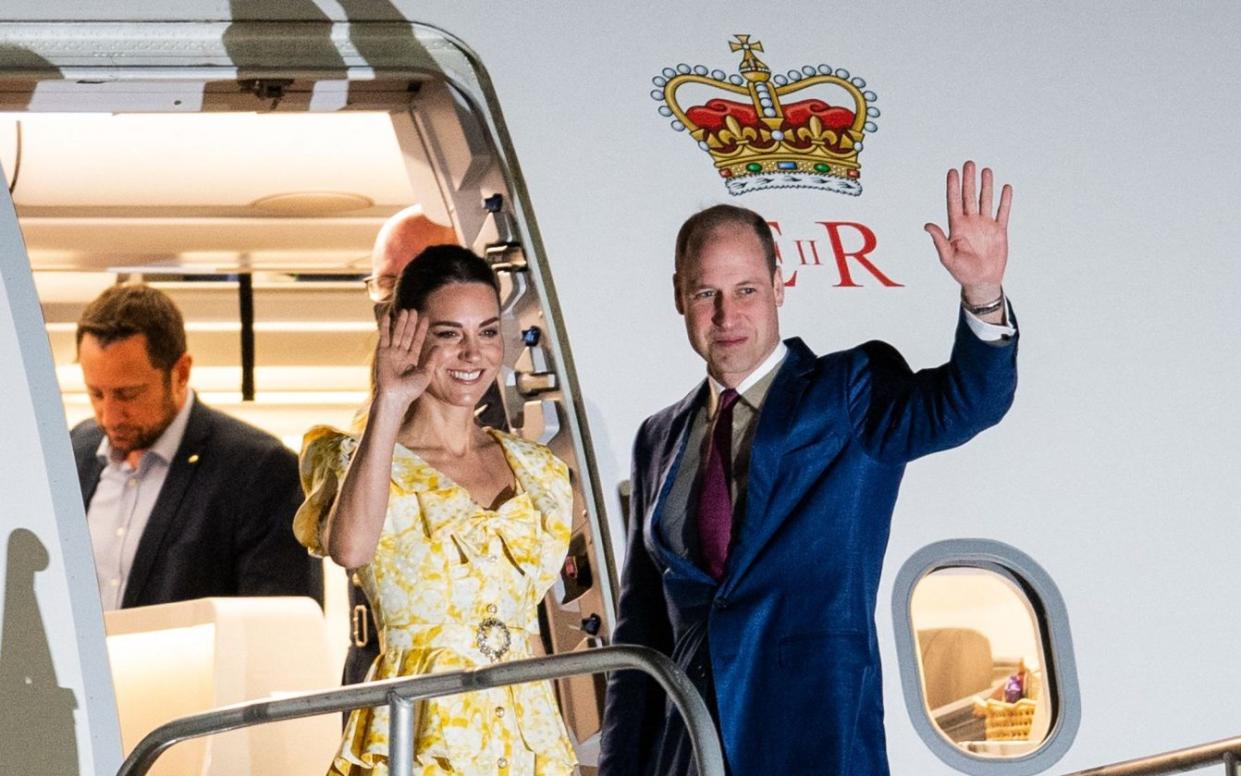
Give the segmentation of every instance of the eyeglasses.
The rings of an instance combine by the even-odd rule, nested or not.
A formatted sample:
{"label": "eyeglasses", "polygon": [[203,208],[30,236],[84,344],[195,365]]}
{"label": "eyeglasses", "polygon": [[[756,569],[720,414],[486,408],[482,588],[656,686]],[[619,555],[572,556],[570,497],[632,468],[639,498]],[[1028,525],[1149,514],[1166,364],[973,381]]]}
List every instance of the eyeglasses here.
{"label": "eyeglasses", "polygon": [[379,276],[373,275],[367,276],[363,280],[369,296],[375,304],[391,301],[394,292],[397,279],[395,275],[384,274]]}

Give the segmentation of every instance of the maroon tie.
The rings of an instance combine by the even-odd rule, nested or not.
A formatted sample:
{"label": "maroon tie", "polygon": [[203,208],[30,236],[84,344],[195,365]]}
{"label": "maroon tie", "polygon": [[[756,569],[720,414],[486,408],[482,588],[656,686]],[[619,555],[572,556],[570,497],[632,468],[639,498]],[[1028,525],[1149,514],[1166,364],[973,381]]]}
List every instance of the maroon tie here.
{"label": "maroon tie", "polygon": [[731,535],[733,515],[731,489],[733,407],[739,395],[734,389],[727,389],[721,392],[711,435],[710,445],[701,476],[697,512],[697,522],[701,554],[706,571],[718,582],[723,576]]}

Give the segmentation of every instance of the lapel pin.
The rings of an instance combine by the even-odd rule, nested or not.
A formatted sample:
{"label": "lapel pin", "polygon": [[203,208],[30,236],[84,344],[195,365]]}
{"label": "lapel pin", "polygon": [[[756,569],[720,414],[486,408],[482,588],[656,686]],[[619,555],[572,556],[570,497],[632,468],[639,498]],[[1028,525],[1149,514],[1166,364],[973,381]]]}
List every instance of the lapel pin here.
{"label": "lapel pin", "polygon": [[198,462],[199,458],[199,454],[191,454],[187,459],[189,464],[194,464]]}

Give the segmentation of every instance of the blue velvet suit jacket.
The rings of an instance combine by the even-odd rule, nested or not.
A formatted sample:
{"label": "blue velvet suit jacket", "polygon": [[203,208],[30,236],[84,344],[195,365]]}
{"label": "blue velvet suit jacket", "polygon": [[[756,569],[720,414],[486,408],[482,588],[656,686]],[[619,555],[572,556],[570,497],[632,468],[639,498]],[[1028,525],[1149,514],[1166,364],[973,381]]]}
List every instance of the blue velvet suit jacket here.
{"label": "blue velvet suit jacket", "polygon": [[[819,358],[795,338],[765,398],[752,444],[745,514],[733,542],[724,576],[718,584],[690,560],[671,552],[661,530],[661,508],[679,464],[691,419],[707,399],[706,384],[643,423],[635,443],[628,546],[613,642],[648,645],[671,655],[715,706],[725,756],[733,776],[781,773],[887,776],[881,679],[874,615],[878,583],[893,510],[906,461],[961,444],[999,420],[1010,406],[1016,385],[1016,340],[990,344],[977,339],[961,317],[950,362],[915,374],[891,346],[877,341]],[[600,775],[691,774],[683,725],[657,685],[642,674],[625,671],[610,676],[606,700]]]}

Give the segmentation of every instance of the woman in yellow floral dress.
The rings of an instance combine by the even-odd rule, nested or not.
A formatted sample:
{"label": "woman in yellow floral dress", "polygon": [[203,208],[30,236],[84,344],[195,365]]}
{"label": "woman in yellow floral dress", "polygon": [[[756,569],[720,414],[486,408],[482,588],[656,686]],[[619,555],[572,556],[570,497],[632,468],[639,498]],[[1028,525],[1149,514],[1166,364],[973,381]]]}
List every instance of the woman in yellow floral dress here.
{"label": "woman in yellow floral dress", "polygon": [[[376,360],[376,390],[362,433],[357,437],[326,427],[314,427],[305,438],[301,468],[306,500],[295,519],[295,532],[304,544],[354,572],[371,600],[383,648],[368,677],[372,680],[473,668],[531,656],[529,641],[538,634],[537,605],[558,574],[569,543],[572,495],[566,466],[541,445],[474,424],[474,407],[495,378],[503,358],[497,285],[487,263],[457,246],[434,246],[408,264],[397,285],[393,313],[382,321]],[[573,774],[576,759],[549,682],[538,682],[431,699],[415,705],[415,772],[423,774]],[[354,776],[387,774],[388,712],[383,708],[357,710],[349,717],[340,749],[328,773]]]}

